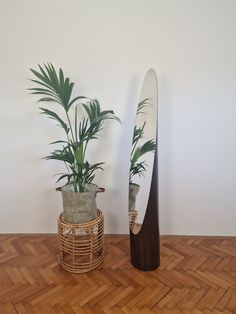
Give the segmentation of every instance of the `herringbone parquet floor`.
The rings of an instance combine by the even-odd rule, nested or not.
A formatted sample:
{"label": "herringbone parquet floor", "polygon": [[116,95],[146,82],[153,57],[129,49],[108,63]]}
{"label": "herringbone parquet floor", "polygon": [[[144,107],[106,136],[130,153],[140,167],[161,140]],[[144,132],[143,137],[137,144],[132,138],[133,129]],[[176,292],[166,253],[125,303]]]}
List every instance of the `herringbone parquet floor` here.
{"label": "herringbone parquet floor", "polygon": [[79,313],[136,313],[178,313],[207,313],[236,313],[236,238],[171,237],[161,237],[161,265],[159,269],[151,272],[143,272],[133,268],[129,262],[129,238],[125,236],[106,236],[106,253],[103,265],[95,271],[85,274],[72,274],[61,269],[57,260],[57,236],[0,236],[0,314],[22,314]]}

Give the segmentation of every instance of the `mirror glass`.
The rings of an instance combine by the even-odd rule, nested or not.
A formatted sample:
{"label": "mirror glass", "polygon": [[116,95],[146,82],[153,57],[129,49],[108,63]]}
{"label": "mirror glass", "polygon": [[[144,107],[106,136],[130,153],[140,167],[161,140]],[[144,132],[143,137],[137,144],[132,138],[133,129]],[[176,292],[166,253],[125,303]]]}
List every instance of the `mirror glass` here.
{"label": "mirror glass", "polygon": [[129,184],[129,216],[130,228],[133,233],[138,233],[141,228],[146,211],[149,195],[151,183],[154,159],[156,144],[157,124],[157,79],[155,70],[149,69],[145,77],[142,88],[138,104],[137,105],[137,109],[134,126],[130,163]]}

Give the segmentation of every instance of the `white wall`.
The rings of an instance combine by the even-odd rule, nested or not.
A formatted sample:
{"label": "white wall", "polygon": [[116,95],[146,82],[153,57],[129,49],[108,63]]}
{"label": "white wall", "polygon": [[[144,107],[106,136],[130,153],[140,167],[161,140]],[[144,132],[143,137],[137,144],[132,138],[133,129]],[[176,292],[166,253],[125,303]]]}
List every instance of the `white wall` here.
{"label": "white wall", "polygon": [[98,175],[97,182],[106,187],[107,192],[99,198],[99,205],[103,208],[107,233],[128,233],[128,227],[126,210],[129,145],[132,128],[132,117],[146,70],[150,67],[157,69],[159,82],[159,171],[160,193],[160,228],[162,234],[236,235],[236,192],[236,140],[236,0],[99,0],[35,1],[29,0],[1,0],[0,5],[0,130],[1,151],[0,233],[56,232],[56,218],[61,210],[61,195],[55,191],[55,178],[51,177],[61,168],[57,163],[40,160],[52,149],[46,144],[62,136],[54,126],[53,122],[38,114],[36,99],[27,93],[29,68],[46,61],[51,61],[56,66],[60,66],[79,86],[79,92],[86,95],[95,96],[102,102],[104,108],[113,108],[123,121],[122,126],[113,125],[105,135],[91,154],[106,162],[105,172]]}

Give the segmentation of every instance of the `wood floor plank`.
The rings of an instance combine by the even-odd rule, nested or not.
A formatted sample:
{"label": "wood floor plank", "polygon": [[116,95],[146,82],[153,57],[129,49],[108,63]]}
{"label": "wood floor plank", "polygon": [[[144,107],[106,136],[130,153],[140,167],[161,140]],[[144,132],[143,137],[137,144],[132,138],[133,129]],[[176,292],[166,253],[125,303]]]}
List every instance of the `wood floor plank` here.
{"label": "wood floor plank", "polygon": [[236,313],[236,237],[191,237],[167,236],[161,237],[161,265],[159,269],[149,272],[144,272],[136,269],[130,264],[129,253],[129,236],[114,235],[105,237],[105,258],[103,263],[97,270],[84,274],[73,274],[62,269],[58,262],[57,237],[44,235],[0,235],[0,313],[7,314],[50,314],[103,313],[136,314],[140,313],[203,314]]}

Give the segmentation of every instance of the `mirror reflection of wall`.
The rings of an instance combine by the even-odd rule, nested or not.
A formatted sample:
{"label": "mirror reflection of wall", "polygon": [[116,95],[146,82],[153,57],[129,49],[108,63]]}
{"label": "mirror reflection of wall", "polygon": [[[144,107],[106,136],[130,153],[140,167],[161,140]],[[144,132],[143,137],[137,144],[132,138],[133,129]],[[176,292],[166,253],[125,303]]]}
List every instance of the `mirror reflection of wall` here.
{"label": "mirror reflection of wall", "polygon": [[137,210],[137,214],[136,223],[142,224],[145,215],[149,194],[150,189],[156,142],[157,118],[157,87],[155,71],[149,70],[146,75],[140,97],[140,100],[137,107],[137,112],[135,121],[131,157],[131,162],[129,182],[130,183],[129,194],[129,210]]}

